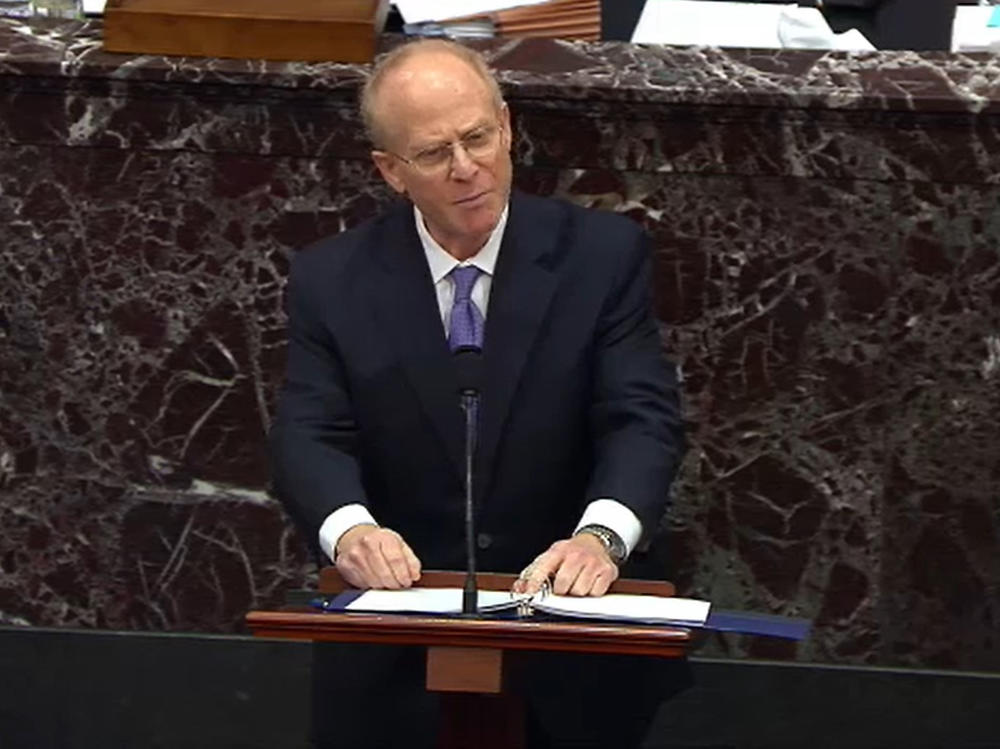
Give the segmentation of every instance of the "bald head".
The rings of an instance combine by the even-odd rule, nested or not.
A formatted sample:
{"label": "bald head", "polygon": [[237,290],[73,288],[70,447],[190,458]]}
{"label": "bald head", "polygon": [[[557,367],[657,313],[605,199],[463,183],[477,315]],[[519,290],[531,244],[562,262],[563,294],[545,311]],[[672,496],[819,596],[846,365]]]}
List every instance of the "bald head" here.
{"label": "bald head", "polygon": [[426,41],[409,44],[381,60],[363,93],[362,107],[375,146],[371,154],[374,163],[391,188],[411,201],[423,216],[425,227],[444,250],[460,260],[470,257],[483,246],[507,205],[512,179],[510,116],[496,83],[477,54],[451,42]]}
{"label": "bald head", "polygon": [[400,124],[391,111],[393,103],[398,101],[405,106],[416,92],[433,95],[436,90],[444,93],[459,82],[455,78],[465,78],[471,74],[481,84],[484,95],[491,99],[494,110],[499,110],[504,103],[498,84],[483,59],[477,52],[454,42],[442,40],[422,40],[398,47],[379,60],[361,92],[361,112],[369,137],[376,148],[384,148],[393,138],[396,127]]}

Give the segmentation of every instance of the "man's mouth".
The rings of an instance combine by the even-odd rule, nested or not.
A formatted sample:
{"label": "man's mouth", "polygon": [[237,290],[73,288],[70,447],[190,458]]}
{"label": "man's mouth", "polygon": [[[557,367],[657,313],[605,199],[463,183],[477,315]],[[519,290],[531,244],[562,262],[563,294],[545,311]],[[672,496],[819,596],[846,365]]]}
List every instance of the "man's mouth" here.
{"label": "man's mouth", "polygon": [[490,191],[483,191],[472,195],[455,201],[455,205],[464,205],[473,203],[477,201],[487,195]]}

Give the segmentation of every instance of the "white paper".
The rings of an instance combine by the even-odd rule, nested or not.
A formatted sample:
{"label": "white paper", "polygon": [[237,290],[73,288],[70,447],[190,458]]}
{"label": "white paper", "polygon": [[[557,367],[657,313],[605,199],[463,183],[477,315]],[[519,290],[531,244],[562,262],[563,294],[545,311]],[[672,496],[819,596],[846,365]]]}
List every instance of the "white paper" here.
{"label": "white paper", "polygon": [[991,27],[986,26],[995,8],[991,6],[958,6],[956,12],[953,26],[952,43],[952,51],[959,52],[986,51],[1000,51],[1000,27]]}
{"label": "white paper", "polygon": [[107,0],[82,0],[82,7],[84,14],[91,15],[102,15]]}
{"label": "white paper", "polygon": [[833,32],[822,13],[817,8],[791,7],[784,10],[779,19],[777,32],[782,47],[792,49],[822,49],[848,51],[871,51],[876,49],[867,38],[855,28],[839,34]]}
{"label": "white paper", "polygon": [[704,2],[700,0],[647,0],[632,37],[634,43],[772,48],[781,46],[777,31],[779,19],[783,10],[796,4],[758,4],[735,2]]}
{"label": "white paper", "polygon": [[[550,595],[532,600],[531,606],[537,610],[564,616],[623,621],[662,623],[697,626],[703,625],[709,613],[710,603],[702,600],[644,595],[608,594],[600,597],[585,597]],[[462,611],[462,590],[457,588],[410,588],[396,591],[384,590],[368,590],[346,606],[346,610],[391,613],[456,614]],[[518,601],[507,591],[478,591],[478,604],[481,611],[497,610],[514,607]]]}
{"label": "white paper", "polygon": [[761,4],[742,2],[705,2],[701,0],[647,0],[632,37],[633,43],[763,48],[799,48],[857,50],[875,49],[864,36],[855,30],[835,35],[818,9],[800,7],[796,4]]}
{"label": "white paper", "polygon": [[[401,590],[370,590],[363,593],[356,599],[346,606],[346,610],[377,612],[399,612],[437,614],[456,614],[462,611],[462,590],[458,588],[410,588]],[[480,610],[513,607],[517,603],[508,591],[478,591],[478,605]]]}
{"label": "white paper", "polygon": [[596,597],[584,597],[549,595],[533,605],[538,610],[561,615],[603,619],[607,620],[687,624],[698,627],[704,624],[710,611],[710,603],[704,600],[646,595],[612,594]]}

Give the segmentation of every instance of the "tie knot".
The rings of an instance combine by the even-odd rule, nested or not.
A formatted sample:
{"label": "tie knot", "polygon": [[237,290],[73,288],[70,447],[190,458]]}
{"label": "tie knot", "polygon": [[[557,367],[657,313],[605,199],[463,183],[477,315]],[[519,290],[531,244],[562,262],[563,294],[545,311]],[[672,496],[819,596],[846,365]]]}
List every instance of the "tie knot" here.
{"label": "tie knot", "polygon": [[453,279],[455,287],[455,301],[465,301],[470,299],[473,287],[477,279],[482,272],[477,266],[460,266],[453,269],[450,274]]}

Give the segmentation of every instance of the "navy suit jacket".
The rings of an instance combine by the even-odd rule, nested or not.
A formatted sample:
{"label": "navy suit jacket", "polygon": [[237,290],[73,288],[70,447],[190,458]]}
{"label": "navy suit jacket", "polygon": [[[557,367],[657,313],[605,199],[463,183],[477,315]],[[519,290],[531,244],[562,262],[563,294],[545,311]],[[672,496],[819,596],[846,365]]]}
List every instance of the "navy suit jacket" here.
{"label": "navy suit jacket", "polygon": [[[485,325],[480,435],[475,468],[479,569],[517,572],[554,541],[569,536],[589,500],[612,497],[633,509],[646,530],[656,529],[683,449],[674,367],[665,360],[651,308],[648,239],[625,217],[514,192],[493,281]],[[454,369],[428,266],[414,224],[412,205],[405,201],[383,215],[296,253],[290,274],[288,371],[272,433],[275,489],[313,544],[328,513],[349,502],[365,503],[379,523],[400,532],[427,568],[464,568],[463,420]]]}

